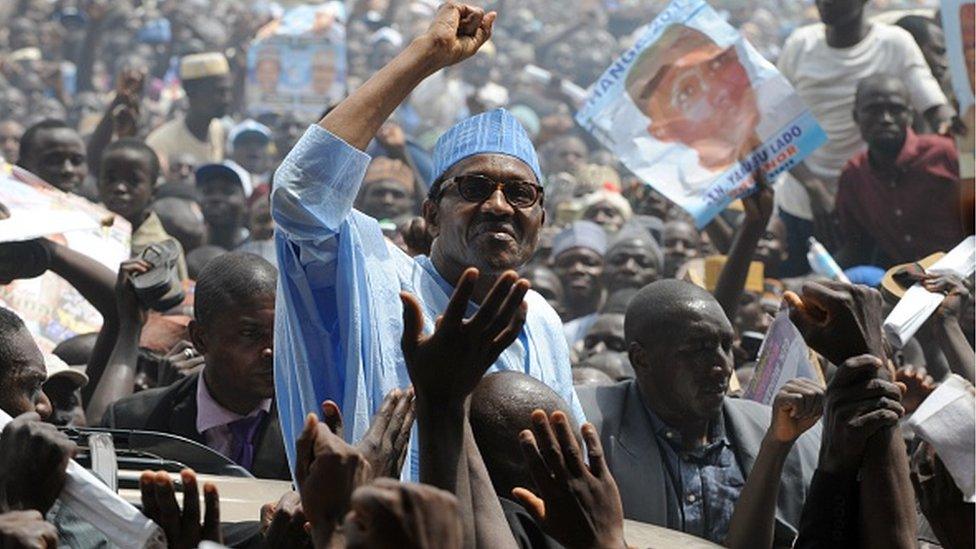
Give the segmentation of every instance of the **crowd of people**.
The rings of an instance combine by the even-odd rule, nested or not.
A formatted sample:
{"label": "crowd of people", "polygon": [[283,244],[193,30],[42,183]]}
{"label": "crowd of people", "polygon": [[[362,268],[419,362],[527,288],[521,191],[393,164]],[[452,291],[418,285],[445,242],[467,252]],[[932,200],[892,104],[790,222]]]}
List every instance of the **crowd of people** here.
{"label": "crowd of people", "polygon": [[[348,94],[315,119],[248,108],[248,45],[287,5],[229,0],[9,0],[0,4],[0,157],[63,191],[97,203],[131,226],[131,256],[116,271],[54,238],[0,243],[0,285],[54,272],[103,315],[99,332],[75,334],[43,351],[17,308],[0,307],[0,410],[14,418],[0,433],[0,546],[105,548],[107,540],[60,501],[75,446],[64,429],[91,427],[168,433],[205,445],[257,478],[292,481],[292,487],[231,544],[217,489],[191,471],[142,473],[140,511],[162,528],[170,547],[195,547],[205,541],[243,547],[604,548],[629,546],[624,520],[652,524],[732,548],[973,547],[976,533],[972,486],[960,486],[931,444],[904,427],[906,419],[949,377],[976,383],[973,279],[925,272],[933,253],[947,252],[973,233],[972,175],[953,138],[974,130],[956,113],[940,19],[930,3],[871,0],[716,0],[712,5],[786,76],[829,137],[826,144],[776,180],[756,172],[756,189],[699,230],[691,216],[640,179],[574,122],[579,96],[666,5],[659,1],[491,0],[474,5],[416,0],[357,0],[344,10]],[[785,312],[807,344],[816,375],[786,381],[767,405],[745,398],[769,326]],[[945,298],[920,331],[897,348],[884,338],[882,320],[915,282]],[[840,281],[810,271],[811,238],[826,247],[845,273]]]}

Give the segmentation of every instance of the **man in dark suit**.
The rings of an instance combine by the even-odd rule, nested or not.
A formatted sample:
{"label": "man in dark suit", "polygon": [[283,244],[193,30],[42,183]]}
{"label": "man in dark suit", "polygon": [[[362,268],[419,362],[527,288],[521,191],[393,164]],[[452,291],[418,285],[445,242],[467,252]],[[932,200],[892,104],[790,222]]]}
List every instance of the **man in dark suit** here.
{"label": "man in dark suit", "polygon": [[229,253],[212,260],[199,274],[195,292],[195,320],[188,326],[194,347],[206,359],[203,370],[170,386],[141,392],[119,400],[108,409],[102,421],[105,427],[140,429],[176,434],[205,444],[261,478],[291,479],[274,401],[273,356],[274,306],[277,272],[271,264],[259,256],[243,253]]}
{"label": "man in dark suit", "polygon": [[[625,317],[625,337],[636,378],[612,386],[578,387],[578,394],[588,419],[599,431],[610,468],[618,484],[626,517],[687,532],[721,544],[728,534],[734,506],[753,467],[771,418],[771,408],[757,403],[725,396],[733,366],[732,347],[733,329],[718,302],[706,291],[679,280],[662,280],[644,287],[631,302]],[[820,431],[819,424],[799,437],[786,459],[776,507],[775,546],[789,545],[795,537],[806,491],[817,465]]]}

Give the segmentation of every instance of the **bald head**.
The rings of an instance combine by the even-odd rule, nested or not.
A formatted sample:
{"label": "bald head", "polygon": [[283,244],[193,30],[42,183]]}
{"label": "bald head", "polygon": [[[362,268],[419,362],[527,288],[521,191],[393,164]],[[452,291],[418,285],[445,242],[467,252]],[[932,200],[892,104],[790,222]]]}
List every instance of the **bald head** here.
{"label": "bald head", "polygon": [[705,312],[724,315],[720,306],[713,296],[705,290],[691,283],[674,279],[664,279],[652,283],[646,286],[635,295],[626,311],[624,326],[624,335],[628,346],[636,341],[645,347],[659,339],[664,340],[675,330],[680,330],[681,323],[676,320],[686,317],[690,313],[698,313]]}
{"label": "bald head", "polygon": [[[569,407],[565,401],[549,387],[537,379],[520,372],[507,371],[490,374],[484,377],[472,393],[470,415],[472,430],[497,493],[503,496],[511,493],[512,488],[519,486],[528,487],[534,486],[524,465],[517,436],[522,430],[531,428],[531,413],[538,408],[550,413],[558,410],[563,411],[573,424]],[[578,430],[574,423],[574,433]]]}

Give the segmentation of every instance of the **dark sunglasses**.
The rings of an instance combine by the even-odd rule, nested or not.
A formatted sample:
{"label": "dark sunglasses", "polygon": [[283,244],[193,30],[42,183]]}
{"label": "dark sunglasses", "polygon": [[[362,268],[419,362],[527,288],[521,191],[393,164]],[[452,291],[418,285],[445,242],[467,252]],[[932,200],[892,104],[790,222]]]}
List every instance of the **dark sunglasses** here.
{"label": "dark sunglasses", "polygon": [[458,192],[463,199],[469,202],[478,203],[484,202],[497,190],[501,189],[506,201],[514,208],[528,208],[533,206],[539,201],[543,194],[543,188],[534,182],[526,181],[511,181],[499,182],[485,176],[474,174],[453,177],[445,182],[438,194],[438,198],[442,195],[447,185],[454,184],[457,188]]}

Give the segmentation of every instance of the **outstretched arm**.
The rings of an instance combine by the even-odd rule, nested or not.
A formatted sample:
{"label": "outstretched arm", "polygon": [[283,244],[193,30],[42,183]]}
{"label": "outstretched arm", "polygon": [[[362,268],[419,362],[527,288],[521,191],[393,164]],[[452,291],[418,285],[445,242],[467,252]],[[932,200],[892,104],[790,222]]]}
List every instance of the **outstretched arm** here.
{"label": "outstretched arm", "polygon": [[86,401],[86,415],[90,424],[98,424],[107,408],[117,400],[132,393],[138,360],[138,345],[146,315],[146,311],[140,303],[131,282],[132,277],[147,272],[151,266],[142,259],[130,259],[121,265],[116,285],[119,325],[116,339],[103,371],[89,384],[93,386],[90,400]]}
{"label": "outstretched arm", "polygon": [[447,1],[441,6],[427,32],[413,41],[392,61],[371,77],[364,85],[342,102],[319,122],[320,126],[360,150],[364,150],[388,117],[406,98],[420,82],[440,69],[457,63],[473,55],[490,38],[492,26],[496,16],[494,12],[486,14],[479,8]]}
{"label": "outstretched arm", "polygon": [[771,424],[761,444],[758,456],[735,507],[725,545],[733,549],[744,548],[772,548],[774,541],[775,513],[783,467],[796,439],[818,421],[823,411],[824,389],[812,380],[799,378],[787,382],[774,399]]}
{"label": "outstretched arm", "polygon": [[[463,273],[449,304],[431,336],[422,336],[423,320],[419,304],[411,294],[401,293],[404,309],[404,331],[401,344],[405,361],[416,395],[416,420],[418,427],[420,458],[420,481],[454,493],[458,498],[466,546],[504,547],[515,545],[510,530],[497,520],[501,517],[500,505],[489,481],[484,481],[483,465],[467,426],[466,401],[486,371],[503,351],[516,340],[525,320],[524,298],[530,284],[510,270],[499,278],[475,315],[466,321],[463,317],[478,278],[478,270],[471,268]],[[471,476],[473,471],[479,493],[475,495]]]}
{"label": "outstretched arm", "polygon": [[716,284],[714,294],[729,319],[734,322],[737,309],[756,247],[763,234],[772,214],[774,199],[774,193],[762,171],[755,173],[757,189],[753,194],[743,199],[745,219],[737,231],[727,255],[727,259]]}

